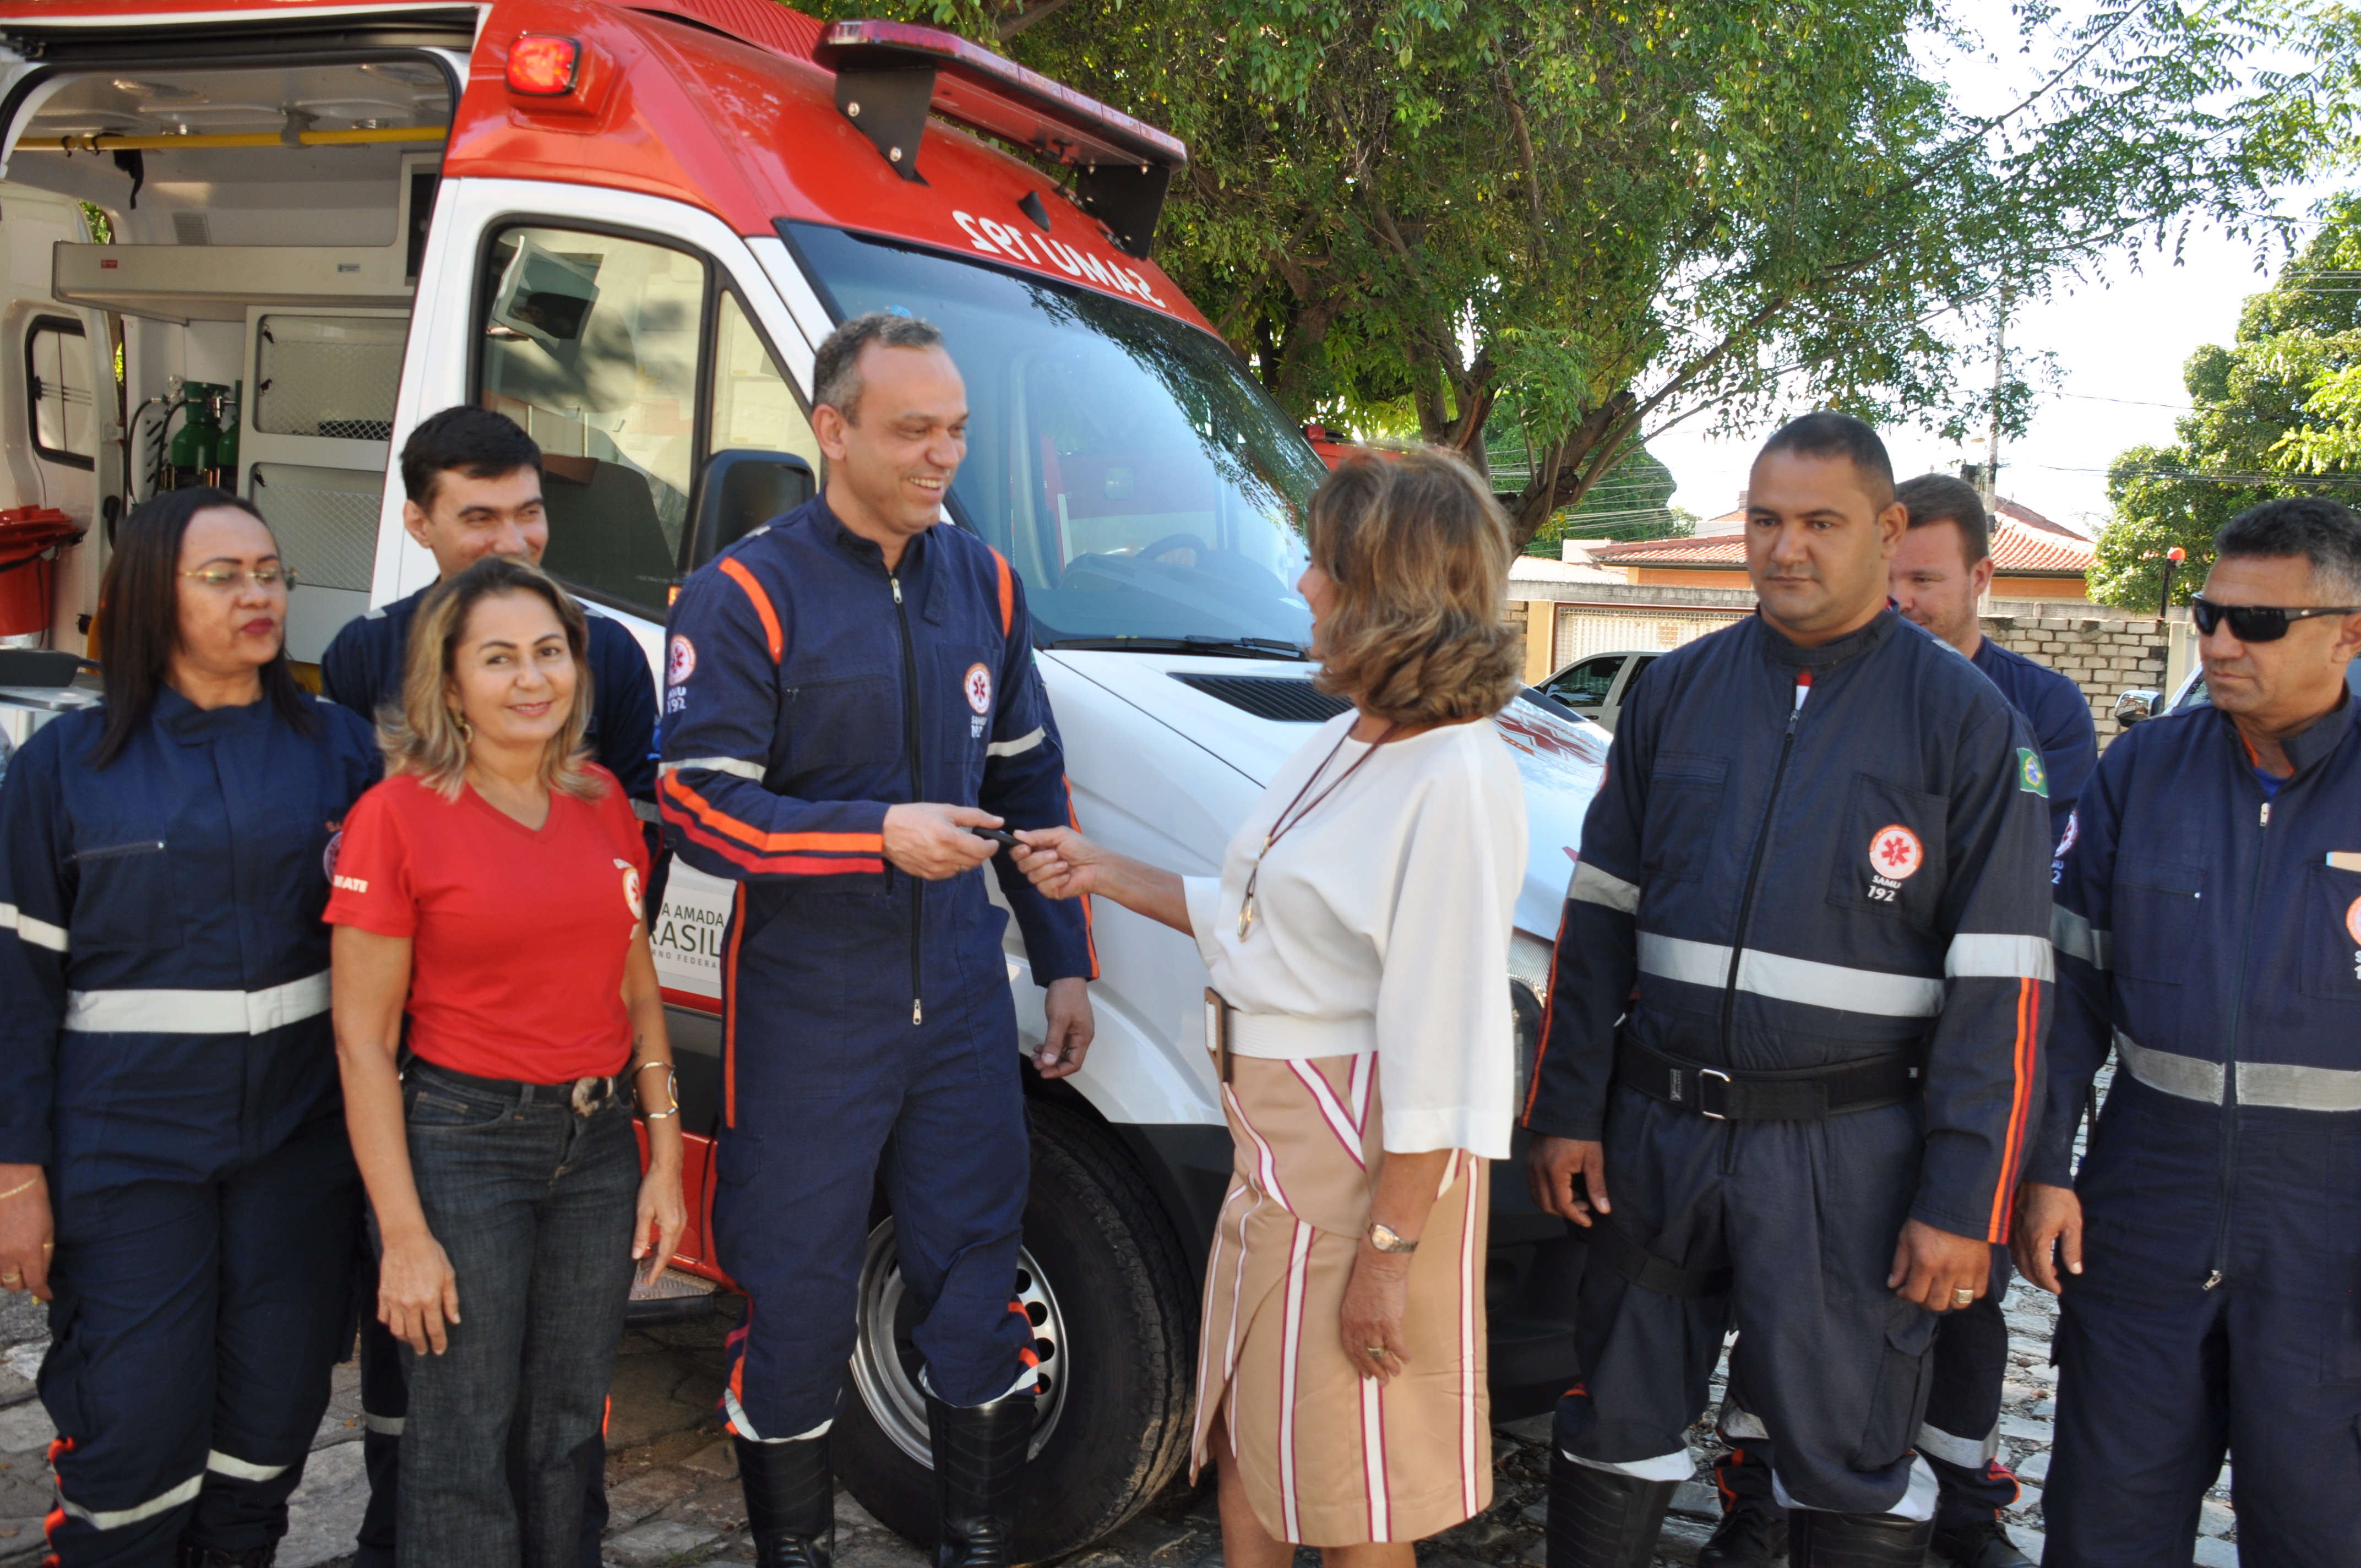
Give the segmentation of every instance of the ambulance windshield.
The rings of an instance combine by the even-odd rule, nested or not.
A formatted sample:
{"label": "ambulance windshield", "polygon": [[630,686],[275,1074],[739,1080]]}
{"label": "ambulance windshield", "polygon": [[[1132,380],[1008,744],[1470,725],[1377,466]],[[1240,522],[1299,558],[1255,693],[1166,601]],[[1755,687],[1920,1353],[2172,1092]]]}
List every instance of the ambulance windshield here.
{"label": "ambulance windshield", "polygon": [[1141,305],[800,223],[785,226],[842,319],[883,309],[936,323],[965,378],[971,411],[968,455],[951,488],[955,514],[1007,557],[1023,579],[1039,641],[1086,648],[1134,638],[1159,648],[1199,641],[1213,651],[1290,655],[1310,639],[1310,611],[1293,587],[1306,560],[1299,525],[1302,505],[1327,471],[1298,430],[1213,337]]}

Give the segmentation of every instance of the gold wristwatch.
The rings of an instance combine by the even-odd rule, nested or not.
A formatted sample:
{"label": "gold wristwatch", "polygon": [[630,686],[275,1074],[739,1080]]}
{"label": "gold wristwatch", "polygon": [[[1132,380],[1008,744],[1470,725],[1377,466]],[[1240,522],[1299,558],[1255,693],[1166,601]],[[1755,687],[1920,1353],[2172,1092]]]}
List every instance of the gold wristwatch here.
{"label": "gold wristwatch", "polygon": [[1373,1222],[1368,1226],[1367,1238],[1374,1249],[1382,1253],[1403,1255],[1413,1253],[1419,1245],[1416,1241],[1402,1237],[1389,1227],[1380,1223]]}

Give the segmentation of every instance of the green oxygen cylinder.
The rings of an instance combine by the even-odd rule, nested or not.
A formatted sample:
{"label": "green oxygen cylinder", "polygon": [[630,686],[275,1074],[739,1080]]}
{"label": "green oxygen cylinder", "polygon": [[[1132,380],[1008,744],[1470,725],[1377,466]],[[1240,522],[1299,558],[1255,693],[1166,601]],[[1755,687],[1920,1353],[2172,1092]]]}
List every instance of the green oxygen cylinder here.
{"label": "green oxygen cylinder", "polygon": [[239,380],[223,395],[219,434],[216,444],[215,466],[222,470],[222,485],[235,493],[238,488],[238,457],[243,382]]}
{"label": "green oxygen cylinder", "polygon": [[192,475],[214,467],[222,432],[219,421],[220,398],[227,389],[215,384],[185,381],[181,391],[184,405],[183,421],[172,438],[169,449],[170,466],[179,473]]}

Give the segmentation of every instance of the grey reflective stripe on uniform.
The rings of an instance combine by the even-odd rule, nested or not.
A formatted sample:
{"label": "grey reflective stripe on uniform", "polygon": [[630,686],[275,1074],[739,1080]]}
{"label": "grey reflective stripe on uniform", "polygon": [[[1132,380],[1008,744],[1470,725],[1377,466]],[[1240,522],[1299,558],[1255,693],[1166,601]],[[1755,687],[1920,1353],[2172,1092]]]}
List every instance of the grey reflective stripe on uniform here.
{"label": "grey reflective stripe on uniform", "polygon": [[366,1430],[372,1433],[385,1436],[399,1437],[402,1433],[405,1418],[401,1416],[389,1416],[365,1412],[364,1419]]}
{"label": "grey reflective stripe on uniform", "polygon": [[2037,936],[1971,933],[1956,934],[1945,956],[1946,978],[2028,978],[2045,981],[2054,981],[2054,956],[2050,939]]}
{"label": "grey reflective stripe on uniform", "polygon": [[0,928],[14,929],[23,941],[61,953],[68,951],[69,942],[67,932],[62,928],[24,914],[13,904],[0,903]]}
{"label": "grey reflective stripe on uniform", "polygon": [[1916,1445],[1920,1453],[1965,1468],[1980,1469],[1996,1458],[1999,1451],[1999,1438],[1997,1425],[1982,1441],[1958,1436],[1928,1423],[1921,1425]]}
{"label": "grey reflective stripe on uniform", "polygon": [[2078,959],[2103,971],[2111,968],[2112,932],[2093,927],[2088,918],[2060,905],[2053,904],[2050,939],[2057,952]]}
{"label": "grey reflective stripe on uniform", "polygon": [[[2332,1112],[2361,1111],[2361,1071],[2288,1064],[2243,1062],[2237,1064],[2238,1098],[2241,1104],[2267,1108]],[[2218,1105],[2223,1101],[2224,1069],[2222,1064],[2141,1047],[2118,1029],[2113,1037],[2125,1069],[2147,1087],[2185,1099]]]}
{"label": "grey reflective stripe on uniform", "polygon": [[1037,727],[1034,730],[1013,740],[990,742],[986,749],[986,757],[1002,757],[1017,755],[1029,751],[1042,743],[1046,735],[1046,727]]}
{"label": "grey reflective stripe on uniform", "polygon": [[704,770],[724,773],[759,782],[765,776],[762,764],[730,758],[714,757],[661,762],[660,773],[668,773],[686,769]]}
{"label": "grey reflective stripe on uniform", "polygon": [[1588,862],[1577,863],[1566,894],[1570,900],[1589,903],[1629,915],[1636,914],[1641,891],[1637,884],[1614,876]]}
{"label": "grey reflective stripe on uniform", "polygon": [[721,1395],[727,1423],[734,1435],[759,1442],[763,1440],[754,1429],[732,1390],[726,1387]]}
{"label": "grey reflective stripe on uniform", "polygon": [[200,1472],[169,1490],[132,1508],[115,1510],[94,1510],[84,1508],[60,1495],[59,1500],[61,1510],[102,1531],[122,1528],[168,1511],[195,1499],[203,1483],[203,1473]]}
{"label": "grey reflective stripe on uniform", "polygon": [[206,1466],[208,1471],[239,1479],[257,1482],[271,1480],[284,1474],[291,1466],[287,1464],[269,1465],[256,1464],[216,1450],[209,1451]]}
{"label": "grey reflective stripe on uniform", "polygon": [[[1839,1011],[1902,1017],[1935,1016],[1942,1011],[1944,990],[1942,981],[1857,969],[1745,949],[1738,966],[1737,989],[1768,997]],[[1728,981],[1730,954],[1729,947],[1642,932],[1638,937],[1638,969],[1657,977],[1719,989]]]}
{"label": "grey reflective stripe on uniform", "polygon": [[652,801],[634,799],[630,802],[634,817],[643,822],[655,823],[661,820],[660,808]]}
{"label": "grey reflective stripe on uniform", "polygon": [[150,989],[69,992],[64,1028],[83,1033],[242,1034],[256,1036],[330,1011],[330,974],[324,971],[258,992]]}

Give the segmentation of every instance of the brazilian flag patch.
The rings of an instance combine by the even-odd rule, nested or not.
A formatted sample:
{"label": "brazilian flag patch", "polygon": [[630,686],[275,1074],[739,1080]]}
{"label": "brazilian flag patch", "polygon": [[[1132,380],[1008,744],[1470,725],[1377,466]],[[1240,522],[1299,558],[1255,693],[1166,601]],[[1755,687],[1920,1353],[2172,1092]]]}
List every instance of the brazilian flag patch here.
{"label": "brazilian flag patch", "polygon": [[2019,767],[2020,789],[2047,799],[2048,795],[2046,770],[2039,753],[2029,748],[2018,748],[2016,751]]}

